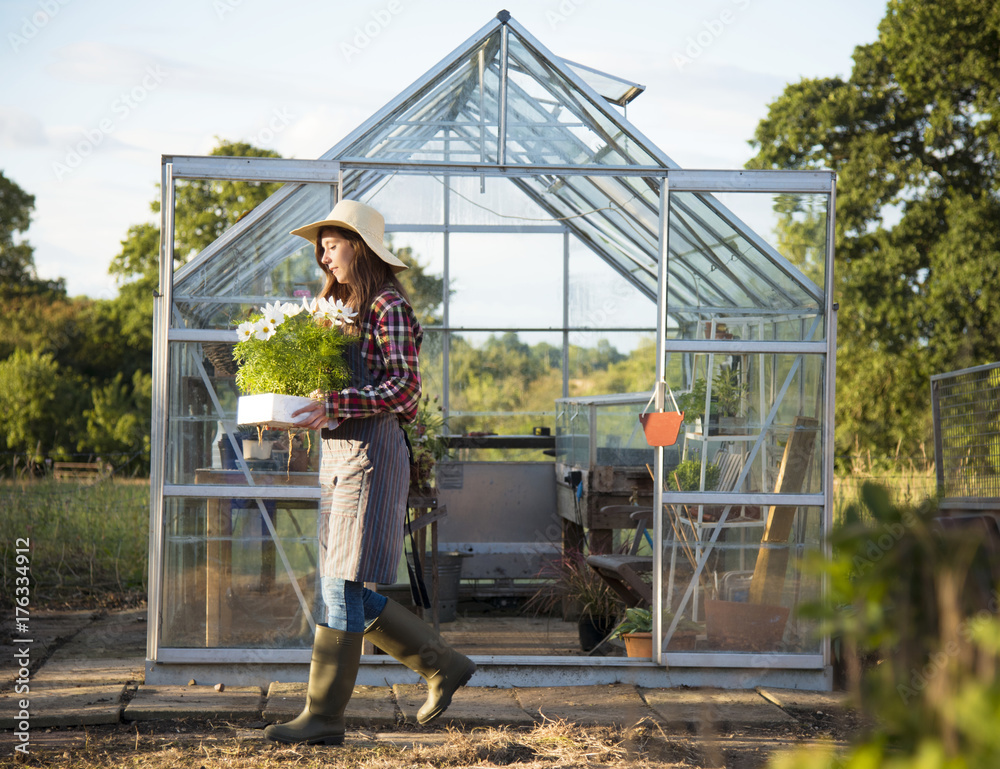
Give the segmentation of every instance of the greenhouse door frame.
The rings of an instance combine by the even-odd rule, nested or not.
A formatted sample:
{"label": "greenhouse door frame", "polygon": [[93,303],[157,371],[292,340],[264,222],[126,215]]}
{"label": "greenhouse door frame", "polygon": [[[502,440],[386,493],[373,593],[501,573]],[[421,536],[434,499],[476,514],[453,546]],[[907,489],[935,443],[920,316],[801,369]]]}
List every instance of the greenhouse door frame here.
{"label": "greenhouse door frame", "polygon": [[[163,156],[159,292],[154,301],[154,319],[149,608],[146,683],[184,683],[196,672],[238,683],[307,680],[310,649],[160,648],[159,628],[163,583],[163,532],[164,496],[231,497],[234,488],[165,484],[168,399],[168,348],[171,341],[216,341],[228,332],[170,329],[169,311],[172,306],[175,182],[182,179],[225,180],[331,184],[340,195],[345,170],[373,170],[389,174],[472,175],[506,178],[544,175],[642,177],[659,180],[659,277],[657,303],[657,339],[664,340],[667,318],[669,196],[671,192],[725,193],[736,192],[828,194],[827,274],[832,276],[835,175],[826,171],[690,171],[659,166],[536,166],[430,162],[396,163],[365,159],[309,160],[183,156]],[[831,682],[829,638],[823,640],[821,654],[667,653],[657,643],[653,659],[503,655],[474,656],[479,667],[473,686],[530,686],[583,685],[621,682],[653,687],[689,685],[745,688],[762,685],[796,688],[829,689]],[[789,343],[735,342],[733,351],[823,354],[827,356],[825,422],[823,429],[823,493],[794,495],[752,494],[751,504],[791,504],[822,508],[823,531],[829,531],[832,509],[835,312],[828,285],[824,311],[828,330],[826,341]],[[664,504],[712,502],[711,496],[664,492],[654,511],[653,586],[656,605],[662,605],[663,585]],[[418,676],[384,655],[364,655],[358,681],[361,686],[417,682]],[[699,343],[673,340],[660,345],[655,375],[661,383],[668,353],[697,351]],[[656,451],[657,476],[654,488],[662,488],[662,448]],[[319,499],[319,490],[302,487],[294,496]],[[654,612],[654,639],[665,636],[658,612]],[[656,387],[656,409],[663,410],[663,385]]]}

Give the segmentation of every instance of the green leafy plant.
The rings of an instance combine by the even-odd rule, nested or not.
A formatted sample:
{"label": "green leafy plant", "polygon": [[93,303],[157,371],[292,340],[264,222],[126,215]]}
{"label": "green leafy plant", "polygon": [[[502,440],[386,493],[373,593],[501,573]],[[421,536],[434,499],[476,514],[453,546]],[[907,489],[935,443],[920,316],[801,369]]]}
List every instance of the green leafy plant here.
{"label": "green leafy plant", "polygon": [[685,421],[692,423],[697,419],[704,419],[704,409],[707,390],[707,381],[703,378],[697,378],[693,383],[691,389],[687,392],[682,394],[676,398],[678,409],[685,413]]}
{"label": "green leafy plant", "polygon": [[[680,486],[680,491],[696,491],[700,489],[701,481],[701,459],[689,459],[680,462],[673,471]],[[720,468],[715,464],[710,463],[705,465],[705,484],[704,491],[714,490],[718,485],[720,474]]]}
{"label": "green leafy plant", "polygon": [[411,489],[426,491],[431,488],[434,468],[438,462],[447,457],[449,452],[446,438],[447,424],[437,395],[432,399],[426,396],[420,400],[414,421],[403,425],[409,439],[413,454],[413,464],[411,468]]}
{"label": "green leafy plant", "polygon": [[[641,607],[630,607],[625,610],[624,620],[615,628],[611,638],[619,638],[627,634],[652,632],[652,613],[650,609]],[[677,631],[701,630],[701,625],[682,618],[677,627]],[[663,618],[665,628],[672,620],[674,615],[664,611]]]}
{"label": "green leafy plant", "polygon": [[749,395],[749,384],[741,381],[739,371],[735,371],[728,368],[724,368],[713,378],[712,399],[718,403],[718,411],[721,416],[734,417],[739,415],[742,408],[742,403]]}
{"label": "green leafy plant", "polygon": [[275,393],[281,395],[309,396],[316,391],[328,392],[339,389],[348,383],[350,375],[344,356],[345,347],[354,341],[344,334],[343,327],[351,322],[355,313],[341,303],[319,298],[310,304],[303,299],[302,305],[276,302],[265,306],[237,328],[239,339],[232,355],[239,365],[235,383],[243,394]]}

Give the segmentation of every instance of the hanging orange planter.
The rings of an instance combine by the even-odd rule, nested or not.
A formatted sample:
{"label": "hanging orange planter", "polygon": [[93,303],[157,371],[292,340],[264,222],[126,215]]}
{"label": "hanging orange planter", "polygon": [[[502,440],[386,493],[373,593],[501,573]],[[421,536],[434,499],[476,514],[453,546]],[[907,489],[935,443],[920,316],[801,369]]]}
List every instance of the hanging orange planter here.
{"label": "hanging orange planter", "polygon": [[651,446],[670,446],[676,443],[680,426],[684,418],[684,412],[655,412],[641,414],[639,419],[644,431],[647,443]]}
{"label": "hanging orange planter", "polygon": [[639,419],[643,429],[647,443],[651,446],[670,446],[676,444],[680,426],[684,418],[684,412],[679,411],[671,390],[668,385],[668,392],[676,410],[672,412],[647,412],[655,397],[655,391]]}

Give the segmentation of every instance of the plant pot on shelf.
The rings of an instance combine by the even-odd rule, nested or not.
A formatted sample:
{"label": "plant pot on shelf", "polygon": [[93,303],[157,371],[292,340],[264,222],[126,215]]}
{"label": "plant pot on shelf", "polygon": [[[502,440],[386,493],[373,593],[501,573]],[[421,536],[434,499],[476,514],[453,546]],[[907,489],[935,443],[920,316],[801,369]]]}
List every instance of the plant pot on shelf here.
{"label": "plant pot on shelf", "polygon": [[722,416],[718,417],[717,435],[724,435],[742,436],[747,434],[747,419],[744,417],[737,417]]}
{"label": "plant pot on shelf", "polygon": [[270,393],[242,396],[238,399],[237,414],[237,423],[241,425],[265,425],[275,429],[282,429],[296,426],[296,422],[292,415],[297,410],[313,402],[310,398],[298,396],[281,395]]}

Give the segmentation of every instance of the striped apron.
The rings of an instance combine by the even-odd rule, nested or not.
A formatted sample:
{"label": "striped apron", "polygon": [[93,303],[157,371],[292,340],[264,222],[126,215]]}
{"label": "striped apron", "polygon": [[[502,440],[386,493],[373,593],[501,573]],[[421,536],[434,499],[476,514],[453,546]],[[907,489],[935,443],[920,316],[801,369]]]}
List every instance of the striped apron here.
{"label": "striped apron", "polygon": [[[402,429],[395,414],[385,413],[363,418],[346,418],[333,431],[323,430],[322,437],[320,476],[321,502],[318,529],[321,576],[366,582],[395,582],[404,542],[404,523],[409,484],[409,462]],[[347,353],[354,380],[364,386],[371,378],[358,352],[359,345],[350,345]]]}

